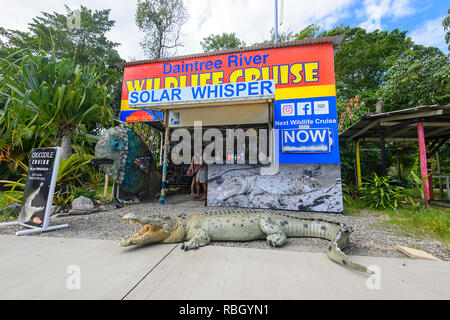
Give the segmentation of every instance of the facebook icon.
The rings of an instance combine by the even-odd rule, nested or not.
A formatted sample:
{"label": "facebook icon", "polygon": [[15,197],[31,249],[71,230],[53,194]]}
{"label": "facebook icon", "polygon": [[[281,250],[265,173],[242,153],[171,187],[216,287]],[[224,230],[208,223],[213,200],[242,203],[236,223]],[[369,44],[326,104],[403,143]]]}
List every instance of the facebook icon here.
{"label": "facebook icon", "polygon": [[298,102],[297,105],[297,115],[312,115],[312,103],[310,102]]}

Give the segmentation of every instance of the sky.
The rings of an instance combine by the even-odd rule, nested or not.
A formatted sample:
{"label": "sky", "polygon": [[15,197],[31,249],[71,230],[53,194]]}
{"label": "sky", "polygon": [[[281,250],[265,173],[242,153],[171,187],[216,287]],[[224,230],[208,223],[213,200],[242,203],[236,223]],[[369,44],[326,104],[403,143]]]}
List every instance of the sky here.
{"label": "sky", "polygon": [[[322,31],[329,30],[340,25],[360,26],[370,31],[377,29],[390,31],[397,28],[402,31],[408,31],[407,35],[411,37],[415,43],[440,48],[444,53],[448,53],[442,21],[447,15],[447,10],[450,6],[446,1],[437,0],[283,0],[278,0],[279,20],[279,32],[297,32],[313,23],[319,25]],[[249,46],[270,38],[270,29],[274,27],[274,0],[183,0],[189,16],[187,22],[183,25],[181,41],[184,47],[179,47],[172,55],[182,55],[203,52],[199,41],[211,34],[234,33]],[[67,0],[67,2],[59,0],[13,0],[0,10],[0,26],[9,29],[27,30],[29,22],[43,11],[65,13],[64,3],[74,10],[82,5],[92,9],[111,9],[110,18],[117,22],[107,36],[111,41],[120,43],[117,49],[122,58],[128,61],[134,59],[138,60],[147,58],[139,43],[143,40],[144,34],[139,31],[134,21],[137,0]]]}

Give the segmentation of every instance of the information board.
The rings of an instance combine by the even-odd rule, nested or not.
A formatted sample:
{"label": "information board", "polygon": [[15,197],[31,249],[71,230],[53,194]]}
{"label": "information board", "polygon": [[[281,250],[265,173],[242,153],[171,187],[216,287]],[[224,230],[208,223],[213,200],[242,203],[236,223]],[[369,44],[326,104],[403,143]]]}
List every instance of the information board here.
{"label": "information board", "polygon": [[28,172],[23,196],[21,209],[19,217],[19,222],[34,226],[40,227],[44,226],[45,221],[47,226],[50,214],[57,175],[61,153],[61,148],[40,148],[33,149],[30,155]]}

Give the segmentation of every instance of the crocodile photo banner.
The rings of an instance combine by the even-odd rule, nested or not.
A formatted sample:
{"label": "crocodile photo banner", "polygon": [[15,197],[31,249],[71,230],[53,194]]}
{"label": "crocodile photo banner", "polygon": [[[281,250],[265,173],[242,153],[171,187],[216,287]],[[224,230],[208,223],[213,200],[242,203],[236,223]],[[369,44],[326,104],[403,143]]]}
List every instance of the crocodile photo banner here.
{"label": "crocodile photo banner", "polygon": [[26,184],[25,185],[20,214],[19,215],[19,222],[34,227],[47,227],[49,222],[52,203],[61,154],[61,150],[58,146],[53,148],[41,148],[33,149],[30,155]]}

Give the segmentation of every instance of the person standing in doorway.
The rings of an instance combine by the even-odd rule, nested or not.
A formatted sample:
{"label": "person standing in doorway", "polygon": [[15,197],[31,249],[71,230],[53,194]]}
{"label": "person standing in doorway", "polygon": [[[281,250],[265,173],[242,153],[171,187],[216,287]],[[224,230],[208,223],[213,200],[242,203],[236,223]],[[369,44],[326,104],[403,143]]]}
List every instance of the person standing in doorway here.
{"label": "person standing in doorway", "polygon": [[[197,197],[201,200],[206,200],[207,198],[207,165],[204,160],[203,158],[202,161],[200,165],[199,165],[197,169],[197,173],[195,177],[196,179],[197,187],[196,192],[197,190]],[[204,194],[200,199],[200,184],[203,190]]]}
{"label": "person standing in doorway", "polygon": [[191,161],[187,174],[188,176],[192,176],[192,181],[190,191],[191,189],[191,197],[195,199],[197,197],[195,193],[196,191],[196,183],[197,185],[196,178],[196,173],[194,161],[195,157],[192,157]]}

